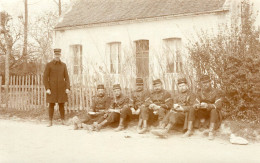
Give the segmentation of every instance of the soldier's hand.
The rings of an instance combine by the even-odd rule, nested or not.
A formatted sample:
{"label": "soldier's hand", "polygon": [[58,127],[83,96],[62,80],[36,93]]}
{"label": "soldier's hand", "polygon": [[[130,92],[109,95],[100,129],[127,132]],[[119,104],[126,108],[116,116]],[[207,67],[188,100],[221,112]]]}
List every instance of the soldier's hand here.
{"label": "soldier's hand", "polygon": [[202,107],[200,108],[208,108],[208,104],[203,102],[202,102],[200,106]]}
{"label": "soldier's hand", "polygon": [[179,106],[175,109],[178,111],[182,111],[183,112],[184,111],[183,107]]}
{"label": "soldier's hand", "polygon": [[66,94],[67,94],[71,91],[68,89],[65,90]]}
{"label": "soldier's hand", "polygon": [[132,114],[136,114],[136,112],[134,108],[130,108],[132,112]]}
{"label": "soldier's hand", "polygon": [[150,104],[149,107],[149,109],[153,109],[155,105],[156,104]]}
{"label": "soldier's hand", "polygon": [[200,104],[194,104],[193,106],[195,109],[196,111],[200,106]]}
{"label": "soldier's hand", "polygon": [[48,89],[47,88],[46,93],[50,95],[51,93],[50,89]]}
{"label": "soldier's hand", "polygon": [[161,107],[162,106],[156,105],[155,104],[154,110],[159,110]]}
{"label": "soldier's hand", "polygon": [[108,112],[114,112],[114,109],[108,109]]}
{"label": "soldier's hand", "polygon": [[140,108],[139,107],[136,111],[137,116],[140,112]]}
{"label": "soldier's hand", "polygon": [[107,118],[108,114],[107,113],[102,116],[105,118]]}

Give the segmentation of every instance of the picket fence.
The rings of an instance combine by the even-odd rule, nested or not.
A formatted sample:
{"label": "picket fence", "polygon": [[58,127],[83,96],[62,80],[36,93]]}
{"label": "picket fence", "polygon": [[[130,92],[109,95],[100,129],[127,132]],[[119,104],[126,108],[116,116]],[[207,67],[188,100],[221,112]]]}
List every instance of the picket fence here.
{"label": "picket fence", "polygon": [[[12,108],[16,109],[25,110],[45,108],[48,107],[48,103],[46,103],[46,91],[43,84],[43,75],[28,75],[24,76],[10,76],[9,82],[8,93],[5,93],[5,85],[2,85],[2,78],[0,75],[0,107]],[[78,76],[70,75],[70,83],[71,87],[70,92],[68,95],[68,101],[65,105],[65,110],[70,111],[86,110],[90,109],[92,96],[96,93],[96,89],[97,81],[94,79],[87,76]],[[106,91],[108,95],[112,96],[112,86],[114,82],[120,83],[122,88],[122,92],[130,96],[135,84],[135,77],[122,78],[118,78],[118,76],[110,76],[105,78],[103,82],[107,86]],[[175,88],[175,81],[174,76],[167,76],[163,81],[165,89],[170,90],[173,95]],[[147,78],[145,85],[147,86],[147,90],[151,88],[152,78]]]}
{"label": "picket fence", "polygon": [[[26,110],[44,108],[48,107],[48,103],[46,103],[46,92],[45,88],[43,84],[43,75],[28,75],[26,76],[11,76],[10,78],[8,92],[6,95],[5,90],[5,85],[2,85],[2,78],[0,75],[0,102],[1,106],[5,106],[7,108],[13,108],[22,110]],[[65,109],[69,111],[86,110],[90,108],[91,104],[91,98],[95,92],[95,88],[91,86],[76,83],[72,82],[78,80],[71,80],[71,89],[68,95],[68,101],[65,105]],[[7,102],[5,102],[6,100],[7,98]]]}

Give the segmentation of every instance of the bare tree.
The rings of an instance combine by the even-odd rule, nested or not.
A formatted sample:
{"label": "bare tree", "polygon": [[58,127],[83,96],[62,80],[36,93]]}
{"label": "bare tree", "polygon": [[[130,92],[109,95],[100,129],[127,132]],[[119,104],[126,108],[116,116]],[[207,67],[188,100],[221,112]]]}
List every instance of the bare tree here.
{"label": "bare tree", "polygon": [[27,0],[24,0],[25,12],[24,28],[24,43],[23,52],[23,56],[26,56],[27,54],[28,41],[27,37],[28,39],[28,5]]}

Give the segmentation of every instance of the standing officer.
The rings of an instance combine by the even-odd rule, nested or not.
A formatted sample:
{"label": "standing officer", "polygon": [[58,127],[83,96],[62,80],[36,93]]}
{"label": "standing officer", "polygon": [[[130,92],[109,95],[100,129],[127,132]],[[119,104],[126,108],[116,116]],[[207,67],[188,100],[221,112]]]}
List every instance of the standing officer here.
{"label": "standing officer", "polygon": [[132,113],[129,106],[129,98],[122,94],[120,85],[119,84],[115,84],[114,86],[113,84],[113,91],[114,97],[111,102],[110,109],[109,109],[107,114],[106,114],[97,121],[94,126],[96,129],[96,131],[98,131],[105,125],[120,121],[119,122],[119,125],[117,129],[115,129],[115,131],[119,131],[123,129],[125,120],[132,115]]}
{"label": "standing officer", "polygon": [[61,49],[54,49],[54,58],[51,62],[47,63],[46,67],[45,68],[43,80],[47,95],[46,101],[49,103],[49,123],[48,127],[52,126],[52,122],[54,110],[54,107],[55,103],[59,103],[59,109],[61,117],[62,123],[63,125],[64,123],[64,103],[68,101],[68,99],[67,95],[69,92],[70,87],[70,83],[67,68],[65,63],[61,62],[60,58],[61,56]]}
{"label": "standing officer", "polygon": [[211,87],[211,83],[210,78],[208,75],[203,75],[200,79],[201,86],[201,90],[198,91],[196,99],[194,106],[190,109],[189,113],[188,122],[188,128],[187,132],[183,135],[183,137],[187,137],[191,135],[192,135],[192,130],[194,121],[197,120],[202,123],[206,121],[205,120],[209,119],[210,124],[209,127],[209,132],[208,139],[213,141],[214,137],[214,130],[218,128],[220,125],[222,119],[221,116],[221,111],[222,103],[221,96],[218,90],[215,89]]}
{"label": "standing officer", "polygon": [[143,79],[141,78],[137,78],[136,81],[136,89],[132,94],[131,98],[130,99],[130,107],[133,115],[139,115],[139,120],[137,128],[138,132],[139,133],[141,134],[147,131],[147,123],[145,120],[144,122],[141,113],[140,115],[140,110],[145,107],[145,100],[149,94],[148,93],[148,92],[144,90],[144,86]]}
{"label": "standing officer", "polygon": [[146,101],[145,103],[146,107],[142,108],[141,111],[143,122],[143,123],[147,123],[148,118],[149,119],[154,119],[152,118],[156,115],[158,115],[159,126],[161,126],[162,122],[163,119],[168,112],[172,106],[173,102],[170,93],[162,88],[162,83],[160,79],[157,79],[153,81],[153,91],[150,95],[145,101]]}
{"label": "standing officer", "polygon": [[163,120],[162,125],[159,129],[155,129],[150,132],[153,134],[159,136],[166,136],[170,129],[176,124],[185,124],[185,121],[187,121],[187,114],[190,109],[193,106],[195,98],[194,94],[190,91],[189,90],[189,89],[186,78],[182,78],[178,79],[178,93],[174,95],[174,103],[173,107]]}
{"label": "standing officer", "polygon": [[[103,116],[108,109],[110,105],[110,101],[111,101],[110,97],[105,94],[105,88],[103,84],[99,84],[97,87],[97,93],[96,95],[92,97],[92,103],[90,111],[86,116],[83,121],[79,120],[79,119],[77,116],[73,117],[73,121],[74,127],[75,130],[83,126],[82,123],[85,124],[91,124],[96,121],[102,116]],[[92,129],[91,125],[90,128],[88,129]]]}

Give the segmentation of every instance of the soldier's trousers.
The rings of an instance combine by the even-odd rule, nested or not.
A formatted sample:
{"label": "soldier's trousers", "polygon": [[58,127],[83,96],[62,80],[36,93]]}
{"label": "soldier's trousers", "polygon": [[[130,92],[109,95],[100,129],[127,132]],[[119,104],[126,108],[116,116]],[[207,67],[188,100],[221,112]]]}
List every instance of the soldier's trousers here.
{"label": "soldier's trousers", "polygon": [[91,124],[96,121],[97,121],[101,118],[99,117],[103,117],[104,114],[101,114],[97,115],[87,115],[85,116],[83,121],[81,122],[87,124]]}
{"label": "soldier's trousers", "polygon": [[104,120],[106,119],[107,120],[107,124],[114,123],[114,122],[118,122],[120,119],[121,118],[125,119],[130,118],[131,118],[132,114],[131,109],[129,108],[123,108],[121,111],[121,113],[113,112],[109,113],[106,118],[104,116],[99,119],[98,122],[99,123],[100,123]]}
{"label": "soldier's trousers", "polygon": [[[52,120],[53,118],[54,111],[54,107],[55,103],[49,103],[49,120]],[[64,120],[64,111],[65,113],[64,108],[64,103],[58,103],[59,105],[59,109],[60,115],[62,120]]]}
{"label": "soldier's trousers", "polygon": [[213,109],[209,111],[210,110],[200,109],[196,110],[193,108],[192,107],[189,111],[188,121],[195,121],[197,119],[209,119],[210,121],[210,123],[217,123],[218,119],[219,119],[219,115],[216,109]]}
{"label": "soldier's trousers", "polygon": [[[140,115],[141,117],[139,118],[145,120],[154,119],[155,116],[153,112],[154,112],[153,110],[148,108],[149,107],[142,107],[141,110]],[[158,120],[161,121],[162,121],[165,116],[166,116],[167,112],[167,110],[162,108],[161,107],[158,111]]]}
{"label": "soldier's trousers", "polygon": [[168,113],[163,120],[164,125],[165,124],[169,124],[169,123],[173,125],[178,124],[184,124],[185,118],[185,113],[181,112],[173,113],[175,112],[168,112]]}

